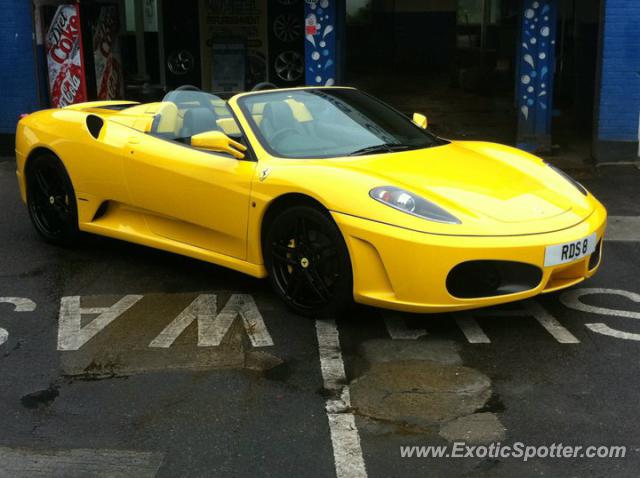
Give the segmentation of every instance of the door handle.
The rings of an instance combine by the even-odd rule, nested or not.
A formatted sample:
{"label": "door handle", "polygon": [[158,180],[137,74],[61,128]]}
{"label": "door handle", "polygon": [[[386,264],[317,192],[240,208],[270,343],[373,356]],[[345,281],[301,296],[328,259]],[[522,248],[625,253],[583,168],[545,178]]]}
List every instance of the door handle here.
{"label": "door handle", "polygon": [[133,137],[131,137],[128,138],[128,144],[133,144],[131,145],[139,144],[140,142],[140,138],[131,136]]}

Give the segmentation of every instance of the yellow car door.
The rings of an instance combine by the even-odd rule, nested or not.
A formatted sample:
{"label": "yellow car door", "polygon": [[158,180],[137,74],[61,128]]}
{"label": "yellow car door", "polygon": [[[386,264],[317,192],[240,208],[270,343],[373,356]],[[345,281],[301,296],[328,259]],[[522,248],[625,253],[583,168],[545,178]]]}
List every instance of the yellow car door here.
{"label": "yellow car door", "polygon": [[152,232],[162,237],[240,259],[245,259],[248,213],[251,190],[251,182],[256,165],[254,161],[236,159],[229,155],[204,151],[175,141],[167,140],[144,133],[132,132],[125,161],[125,174],[133,205],[142,211]]}

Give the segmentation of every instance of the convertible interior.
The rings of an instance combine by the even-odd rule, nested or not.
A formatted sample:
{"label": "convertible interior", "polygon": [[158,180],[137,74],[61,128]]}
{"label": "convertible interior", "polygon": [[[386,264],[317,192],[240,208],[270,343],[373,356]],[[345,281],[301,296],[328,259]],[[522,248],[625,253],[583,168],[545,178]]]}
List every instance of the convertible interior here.
{"label": "convertible interior", "polygon": [[[241,109],[264,148],[274,156],[292,158],[335,157],[347,155],[359,150],[388,144],[421,147],[427,146],[433,141],[421,135],[417,136],[413,126],[397,127],[397,117],[374,101],[350,97],[348,92],[327,94],[320,90],[282,90],[241,96],[238,101]],[[228,104],[229,97],[225,95],[218,96],[201,91],[187,90],[177,90],[168,93],[161,102],[132,106],[113,116],[114,120],[163,139],[190,145],[192,136],[211,131],[219,131],[234,140],[249,146]],[[362,108],[358,101],[367,101],[366,108]],[[410,144],[417,139],[419,144]]]}

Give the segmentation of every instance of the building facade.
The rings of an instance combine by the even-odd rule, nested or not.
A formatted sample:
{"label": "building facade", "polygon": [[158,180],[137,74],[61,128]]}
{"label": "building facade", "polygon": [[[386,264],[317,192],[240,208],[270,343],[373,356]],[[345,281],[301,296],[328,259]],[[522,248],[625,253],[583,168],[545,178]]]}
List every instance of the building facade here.
{"label": "building facade", "polygon": [[10,138],[20,113],[76,101],[121,97],[143,101],[160,99],[166,91],[187,83],[211,91],[247,90],[263,81],[283,87],[302,85],[379,85],[379,91],[413,91],[402,78],[430,78],[424,87],[426,96],[463,93],[481,98],[494,97],[511,105],[514,128],[511,142],[524,149],[542,153],[551,151],[566,140],[589,145],[588,151],[598,162],[637,161],[640,124],[640,3],[635,0],[523,0],[516,2],[504,0],[181,0],[0,0],[5,12],[0,29],[3,47],[0,54],[2,103],[0,107],[0,134]]}
{"label": "building facade", "polygon": [[0,17],[0,45],[2,45],[0,56],[0,90],[2,98],[0,109],[0,133],[12,133],[15,129],[19,114],[38,109],[42,104],[39,97],[37,75],[37,64],[35,60],[33,33],[32,7],[29,3],[22,0],[0,0],[0,7],[5,14]]}
{"label": "building facade", "polygon": [[622,160],[639,156],[638,143],[640,131],[640,43],[637,36],[640,31],[640,2],[633,0],[608,0],[603,3],[602,14],[601,45],[598,53],[600,60],[599,83],[600,87],[596,100],[598,111],[594,128],[595,156],[602,160]]}

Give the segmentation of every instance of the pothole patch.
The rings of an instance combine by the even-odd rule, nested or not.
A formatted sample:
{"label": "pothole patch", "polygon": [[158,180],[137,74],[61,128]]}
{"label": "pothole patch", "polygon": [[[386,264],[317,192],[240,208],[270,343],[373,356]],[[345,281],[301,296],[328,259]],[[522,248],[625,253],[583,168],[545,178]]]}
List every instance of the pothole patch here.
{"label": "pothole patch", "polygon": [[440,429],[440,436],[451,442],[456,441],[463,441],[469,444],[480,445],[505,440],[506,429],[495,414],[487,412],[485,413],[477,413],[455,419],[450,422],[443,425]]}
{"label": "pothole patch", "polygon": [[491,395],[491,382],[487,376],[474,369],[458,365],[449,365],[427,360],[398,360],[385,362],[373,362],[366,373],[350,384],[352,404],[357,413],[371,418],[404,423],[415,426],[426,427],[451,421],[462,416],[470,415],[485,404]]}
{"label": "pothole patch", "polygon": [[364,372],[350,384],[352,407],[373,434],[400,433],[438,433],[447,440],[481,444],[504,439],[506,431],[497,414],[505,409],[498,395],[492,393],[490,378],[476,369],[464,366],[459,352],[460,346],[456,342],[428,337],[424,340],[403,340],[373,339],[363,342],[358,348],[358,357],[365,363]]}

